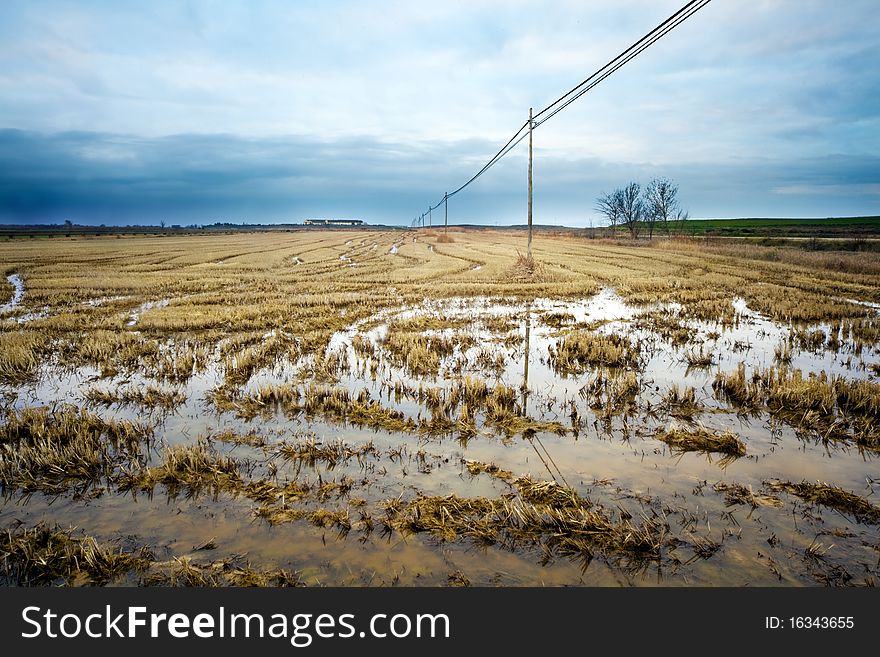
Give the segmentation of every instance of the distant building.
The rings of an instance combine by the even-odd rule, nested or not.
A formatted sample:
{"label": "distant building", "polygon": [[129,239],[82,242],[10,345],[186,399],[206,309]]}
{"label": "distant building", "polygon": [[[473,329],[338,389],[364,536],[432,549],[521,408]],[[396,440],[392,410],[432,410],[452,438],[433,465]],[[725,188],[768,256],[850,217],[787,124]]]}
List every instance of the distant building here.
{"label": "distant building", "polygon": [[317,226],[360,226],[364,224],[363,220],[349,219],[305,219],[303,222],[304,225]]}

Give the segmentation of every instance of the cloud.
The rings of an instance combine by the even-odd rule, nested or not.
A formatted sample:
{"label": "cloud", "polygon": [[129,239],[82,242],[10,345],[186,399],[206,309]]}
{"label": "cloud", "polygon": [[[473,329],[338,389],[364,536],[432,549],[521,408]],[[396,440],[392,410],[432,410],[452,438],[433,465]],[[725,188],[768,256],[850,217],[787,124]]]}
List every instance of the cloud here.
{"label": "cloud", "polygon": [[[498,146],[485,140],[394,142],[367,136],[323,140],[305,136],[246,138],[230,135],[185,134],[154,138],[95,132],[40,133],[4,129],[0,136],[0,221],[61,223],[67,218],[82,223],[177,223],[225,221],[297,222],[309,216],[345,216],[362,218],[372,223],[406,224],[471,176]],[[787,161],[755,160],[723,164],[697,162],[673,165],[559,157],[550,150],[535,152],[535,209],[539,222],[578,225],[597,220],[594,205],[597,195],[634,179],[643,183],[660,174],[674,179],[693,216],[801,215],[818,216],[880,213],[880,158],[839,156]],[[449,202],[452,222],[521,224],[525,210],[526,161],[522,146]]]}
{"label": "cloud", "polygon": [[[0,118],[4,150],[0,155],[0,217],[41,221],[72,213],[83,220],[121,221],[167,213],[203,220],[217,216],[284,218],[342,213],[401,223],[470,177],[526,118],[529,106],[538,110],[584,78],[681,6],[681,0],[559,1],[537,12],[533,2],[480,0],[468,3],[227,1],[112,3],[8,0],[0,27]],[[535,132],[536,204],[553,221],[587,221],[595,194],[628,179],[646,180],[653,174],[675,176],[693,203],[693,215],[876,213],[875,176],[866,165],[880,149],[880,59],[875,36],[876,1],[853,0],[830,9],[822,0],[762,0],[748,4],[714,2]],[[524,167],[520,148],[454,202],[458,213],[470,220],[518,221],[522,215]]]}
{"label": "cloud", "polygon": [[803,184],[774,187],[771,191],[776,194],[804,196],[809,195],[854,196],[880,196],[880,183],[871,183],[865,184],[854,183],[850,184],[835,184],[813,185]]}

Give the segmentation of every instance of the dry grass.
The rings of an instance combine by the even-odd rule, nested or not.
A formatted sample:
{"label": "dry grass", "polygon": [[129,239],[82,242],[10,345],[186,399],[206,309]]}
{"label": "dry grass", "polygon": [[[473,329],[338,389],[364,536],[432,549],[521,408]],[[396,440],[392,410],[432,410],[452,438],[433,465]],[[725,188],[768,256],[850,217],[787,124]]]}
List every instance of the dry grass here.
{"label": "dry grass", "polygon": [[267,439],[256,431],[252,431],[246,434],[242,434],[229,430],[219,432],[208,435],[208,439],[235,445],[244,445],[255,448],[262,448],[268,445]]}
{"label": "dry grass", "polygon": [[694,329],[686,325],[677,312],[666,309],[662,309],[643,314],[636,319],[634,326],[641,329],[655,332],[674,346],[684,345],[691,341],[695,333]]}
{"label": "dry grass", "polygon": [[[559,422],[538,421],[524,414],[519,403],[519,396],[516,390],[498,382],[492,390],[487,392],[482,404],[484,412],[486,425],[493,428],[509,437],[519,434],[529,435],[540,432],[554,433],[564,436],[567,432],[567,428]],[[477,404],[472,405],[467,404],[467,416],[463,411],[461,420],[468,421]]]}
{"label": "dry grass", "polygon": [[724,373],[720,372],[716,375],[713,385],[716,394],[746,410],[754,410],[763,405],[764,399],[763,391],[755,385],[755,379],[749,380],[746,376],[745,363],[740,363],[734,373]]}
{"label": "dry grass", "polygon": [[880,276],[880,266],[870,258],[859,253],[836,251],[811,251],[800,249],[790,249],[754,244],[747,244],[741,241],[730,242],[720,239],[705,238],[697,240],[676,240],[668,242],[658,242],[653,246],[666,250],[681,252],[694,252],[700,254],[718,255],[739,260],[754,261],[754,266],[760,267],[765,263],[779,263],[809,270],[822,270],[833,273],[842,272],[852,274]]}
{"label": "dry grass", "polygon": [[304,409],[307,414],[320,414],[326,418],[350,422],[352,424],[390,431],[413,432],[418,429],[415,421],[405,416],[402,412],[384,407],[378,401],[371,401],[367,395],[361,395],[356,399],[351,399],[346,389],[310,386],[306,389]]}
{"label": "dry grass", "polygon": [[511,280],[519,282],[528,282],[539,281],[543,278],[545,271],[544,265],[540,262],[532,255],[524,255],[517,250],[517,256],[513,263],[508,270],[508,275]]}
{"label": "dry grass", "polygon": [[226,385],[241,385],[247,382],[256,371],[273,365],[283,358],[293,361],[299,354],[299,346],[292,336],[282,332],[271,335],[267,338],[263,339],[256,345],[247,347],[237,352],[227,354],[224,361],[225,381]]}
{"label": "dry grass", "polygon": [[691,348],[684,351],[683,357],[689,368],[696,369],[706,369],[712,366],[714,361],[711,351],[707,352],[703,346],[698,347],[700,348]]}
{"label": "dry grass", "polygon": [[389,353],[393,362],[402,367],[410,374],[418,377],[437,376],[442,358],[451,355],[455,347],[455,342],[448,338],[434,335],[430,336],[421,334],[395,331],[391,333],[382,345]]}
{"label": "dry grass", "polygon": [[449,587],[470,587],[471,583],[470,579],[465,574],[459,570],[449,573],[447,579]]}
{"label": "dry grass", "polygon": [[259,415],[270,415],[280,410],[290,414],[295,414],[303,410],[300,404],[301,394],[298,388],[290,384],[280,385],[263,385],[256,392],[242,395],[236,387],[225,385],[214,389],[208,393],[208,400],[219,412],[233,412],[240,418],[251,419]]}

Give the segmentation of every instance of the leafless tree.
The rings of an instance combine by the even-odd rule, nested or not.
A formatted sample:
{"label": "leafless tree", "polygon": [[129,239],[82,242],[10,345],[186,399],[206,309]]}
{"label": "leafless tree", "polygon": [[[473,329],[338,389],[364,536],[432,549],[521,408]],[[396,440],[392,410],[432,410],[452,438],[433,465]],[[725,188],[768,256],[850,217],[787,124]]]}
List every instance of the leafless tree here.
{"label": "leafless tree", "polygon": [[649,238],[653,237],[654,227],[657,222],[661,222],[668,234],[668,222],[675,219],[681,212],[677,197],[678,187],[665,178],[655,178],[650,182],[645,191],[644,205],[645,217],[649,232]]}
{"label": "leafless tree", "polygon": [[614,193],[620,195],[621,223],[628,228],[633,239],[637,238],[641,228],[645,213],[645,207],[641,195],[641,187],[639,183],[631,182],[625,187]]}
{"label": "leafless tree", "polygon": [[597,200],[596,208],[600,213],[606,217],[613,232],[621,219],[622,213],[622,190],[618,189],[613,192],[602,195]]}
{"label": "leafless tree", "polygon": [[683,233],[685,225],[689,217],[689,212],[679,209],[678,209],[675,215],[671,220],[675,223],[676,231],[679,235]]}

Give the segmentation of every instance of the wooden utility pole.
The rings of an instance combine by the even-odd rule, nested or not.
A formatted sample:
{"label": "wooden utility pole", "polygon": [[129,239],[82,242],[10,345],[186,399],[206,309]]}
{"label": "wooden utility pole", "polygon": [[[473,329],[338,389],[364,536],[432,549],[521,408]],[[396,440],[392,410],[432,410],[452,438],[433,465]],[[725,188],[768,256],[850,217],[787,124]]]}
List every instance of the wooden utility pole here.
{"label": "wooden utility pole", "polygon": [[431,228],[432,224],[432,219],[431,214],[432,208],[429,207],[428,213],[429,221],[429,228]]}
{"label": "wooden utility pole", "polygon": [[528,174],[528,232],[527,257],[531,262],[532,256],[532,190],[533,186],[532,177],[532,162],[533,144],[532,140],[533,124],[532,118],[534,109],[530,108],[529,113],[529,151]]}
{"label": "wooden utility pole", "polygon": [[530,352],[530,319],[531,307],[529,303],[526,309],[525,345],[524,350],[525,354],[524,359],[524,375],[521,389],[523,396],[523,411],[525,414],[526,408],[526,402],[528,391],[529,368]]}
{"label": "wooden utility pole", "polygon": [[446,234],[448,226],[448,192],[444,194],[444,234]]}

